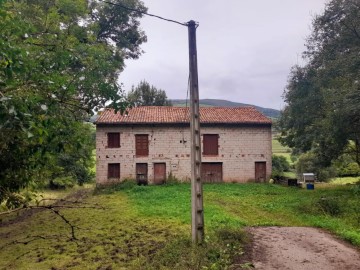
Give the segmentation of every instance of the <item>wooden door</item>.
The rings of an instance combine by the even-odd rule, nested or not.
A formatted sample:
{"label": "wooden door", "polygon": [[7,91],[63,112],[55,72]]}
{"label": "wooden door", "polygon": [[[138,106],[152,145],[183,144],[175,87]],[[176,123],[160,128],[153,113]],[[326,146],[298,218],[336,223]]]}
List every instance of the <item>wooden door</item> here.
{"label": "wooden door", "polygon": [[214,183],[223,182],[222,175],[222,163],[202,163],[201,168],[201,178],[202,182],[207,183]]}
{"label": "wooden door", "polygon": [[255,162],[255,182],[265,182],[266,178],[266,162]]}
{"label": "wooden door", "polygon": [[154,163],[154,184],[164,184],[166,179],[166,163]]}
{"label": "wooden door", "polygon": [[141,184],[146,185],[148,184],[148,164],[146,163],[137,163],[136,166],[136,179],[138,184],[141,185]]}

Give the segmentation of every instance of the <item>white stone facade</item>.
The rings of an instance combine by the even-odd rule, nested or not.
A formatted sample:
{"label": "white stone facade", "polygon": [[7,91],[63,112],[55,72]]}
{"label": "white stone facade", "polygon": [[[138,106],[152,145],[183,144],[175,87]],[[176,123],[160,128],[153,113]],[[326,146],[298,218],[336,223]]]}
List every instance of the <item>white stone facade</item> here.
{"label": "white stone facade", "polygon": [[[108,163],[120,163],[120,180],[127,178],[135,179],[136,175],[135,171],[136,163],[148,163],[148,181],[150,185],[154,176],[153,163],[166,163],[166,175],[171,174],[182,181],[189,181],[191,175],[190,152],[190,127],[184,126],[124,125],[97,125],[96,136],[96,178],[97,184],[107,184],[112,181],[108,178]],[[222,174],[224,182],[245,182],[254,181],[255,177],[255,162],[266,162],[266,178],[269,179],[271,174],[271,158],[272,154],[271,131],[271,125],[237,126],[223,126],[219,125],[211,127],[201,127],[201,134],[219,134],[218,142],[219,146],[218,156],[202,157],[202,162],[222,162]],[[146,157],[136,157],[135,152],[135,134],[148,134],[149,142],[149,155]],[[107,132],[120,132],[120,148],[107,148]]]}

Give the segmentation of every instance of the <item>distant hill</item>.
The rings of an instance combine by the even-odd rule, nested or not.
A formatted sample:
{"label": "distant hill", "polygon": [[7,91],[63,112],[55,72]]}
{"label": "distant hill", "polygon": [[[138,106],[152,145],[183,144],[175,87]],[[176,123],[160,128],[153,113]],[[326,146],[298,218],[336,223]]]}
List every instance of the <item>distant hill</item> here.
{"label": "distant hill", "polygon": [[[200,106],[209,107],[243,107],[250,106],[254,107],[268,117],[273,118],[278,118],[280,115],[280,111],[275,109],[261,107],[249,104],[239,103],[225,100],[215,99],[200,99]],[[182,99],[172,99],[171,101],[174,107],[175,106],[182,107],[182,106],[186,106],[186,100]]]}

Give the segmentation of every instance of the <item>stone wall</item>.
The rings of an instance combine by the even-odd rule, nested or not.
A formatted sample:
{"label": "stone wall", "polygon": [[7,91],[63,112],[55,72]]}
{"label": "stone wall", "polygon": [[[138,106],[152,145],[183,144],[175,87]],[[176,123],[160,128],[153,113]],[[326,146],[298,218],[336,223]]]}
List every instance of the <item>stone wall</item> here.
{"label": "stone wall", "polygon": [[[136,177],[135,170],[136,163],[148,163],[148,180],[151,184],[153,177],[153,163],[166,163],[166,174],[170,174],[183,181],[189,181],[191,175],[190,154],[190,140],[189,127],[143,126],[113,126],[97,126],[96,139],[96,176],[98,184],[105,184],[110,181],[107,176],[108,171],[107,166],[108,163],[120,163],[120,171],[121,179]],[[255,162],[266,161],[266,174],[268,179],[271,174],[271,157],[272,153],[271,134],[271,128],[268,126],[256,126],[252,127],[201,127],[201,134],[219,134],[219,155],[211,157],[202,156],[202,162],[223,162],[223,178],[224,182],[244,182],[253,181],[255,177]],[[149,138],[149,157],[136,157],[135,152],[135,134],[148,134]],[[107,148],[107,132],[120,132],[120,148]]]}

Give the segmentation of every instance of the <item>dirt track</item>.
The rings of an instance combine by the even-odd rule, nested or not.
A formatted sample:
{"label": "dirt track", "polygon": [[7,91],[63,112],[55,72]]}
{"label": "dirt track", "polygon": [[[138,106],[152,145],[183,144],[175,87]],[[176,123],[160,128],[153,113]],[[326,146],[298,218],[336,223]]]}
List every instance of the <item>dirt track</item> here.
{"label": "dirt track", "polygon": [[255,269],[272,270],[351,270],[360,270],[360,251],[354,248],[350,245],[319,229],[304,227],[253,227],[248,229],[253,238],[253,244],[252,257]]}

